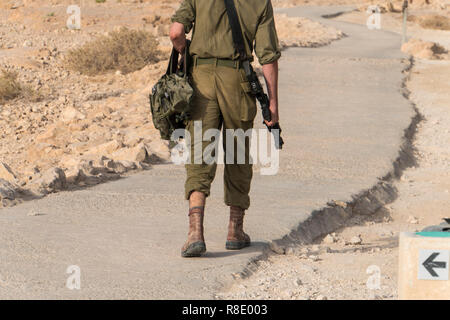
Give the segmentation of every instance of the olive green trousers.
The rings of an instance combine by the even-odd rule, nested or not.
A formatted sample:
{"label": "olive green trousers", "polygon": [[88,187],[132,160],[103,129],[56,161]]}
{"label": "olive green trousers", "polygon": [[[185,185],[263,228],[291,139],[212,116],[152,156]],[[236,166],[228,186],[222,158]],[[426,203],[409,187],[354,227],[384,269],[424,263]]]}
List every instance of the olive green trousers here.
{"label": "olive green trousers", "polygon": [[[200,64],[193,67],[192,74],[192,83],[194,90],[191,118],[186,128],[190,135],[190,142],[187,140],[187,146],[190,150],[191,160],[186,166],[187,176],[185,186],[185,196],[188,200],[192,191],[199,191],[209,197],[211,185],[216,173],[217,163],[206,163],[203,156],[198,160],[199,152],[193,149],[201,150],[202,154],[208,146],[219,137],[205,138],[205,133],[210,129],[222,130],[224,154],[227,155],[227,135],[223,132],[227,129],[241,129],[245,132],[253,127],[253,121],[257,111],[255,98],[251,95],[249,84],[242,69],[214,64]],[[249,192],[253,173],[252,166],[249,160],[249,140],[248,136],[245,140],[245,159],[244,163],[237,161],[238,142],[234,141],[234,161],[224,161],[224,201],[227,206],[237,206],[247,210],[250,205]],[[200,138],[194,136],[194,125],[202,134]],[[201,131],[198,125],[201,120]]]}

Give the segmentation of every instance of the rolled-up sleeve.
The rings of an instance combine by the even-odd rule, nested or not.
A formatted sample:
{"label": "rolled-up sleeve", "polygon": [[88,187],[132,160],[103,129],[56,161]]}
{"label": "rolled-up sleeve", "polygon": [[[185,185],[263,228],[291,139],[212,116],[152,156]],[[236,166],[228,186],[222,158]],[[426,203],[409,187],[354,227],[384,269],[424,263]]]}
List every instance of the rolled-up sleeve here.
{"label": "rolled-up sleeve", "polygon": [[268,64],[273,62],[277,60],[281,57],[281,52],[280,48],[274,20],[273,8],[270,0],[267,0],[267,4],[265,9],[260,19],[256,33],[255,38],[255,52],[261,65]]}
{"label": "rolled-up sleeve", "polygon": [[184,0],[174,15],[172,16],[171,21],[180,23],[184,25],[185,31],[187,33],[189,33],[193,26],[194,20],[195,22],[195,17],[194,0]]}

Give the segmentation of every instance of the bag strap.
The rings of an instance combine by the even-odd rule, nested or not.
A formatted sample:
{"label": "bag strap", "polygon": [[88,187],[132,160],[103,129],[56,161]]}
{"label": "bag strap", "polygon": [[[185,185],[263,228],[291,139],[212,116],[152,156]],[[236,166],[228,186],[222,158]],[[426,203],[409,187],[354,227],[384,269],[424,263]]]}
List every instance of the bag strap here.
{"label": "bag strap", "polygon": [[[166,73],[166,75],[168,75],[176,73],[180,70],[179,67],[178,63],[179,57],[179,52],[174,48],[173,47],[171,54],[168,66]],[[186,77],[189,66],[187,65],[190,63],[189,52],[190,40],[186,40],[186,44],[184,56],[183,67],[183,73]]]}
{"label": "bag strap", "polygon": [[232,36],[235,50],[239,53],[239,60],[244,61],[248,59],[245,47],[244,39],[242,34],[242,30],[236,8],[233,0],[224,0],[227,13],[232,31]]}
{"label": "bag strap", "polygon": [[178,63],[179,55],[178,51],[173,48],[171,54],[169,61],[168,67],[167,68],[166,75],[169,75],[174,73],[177,71],[177,67]]}

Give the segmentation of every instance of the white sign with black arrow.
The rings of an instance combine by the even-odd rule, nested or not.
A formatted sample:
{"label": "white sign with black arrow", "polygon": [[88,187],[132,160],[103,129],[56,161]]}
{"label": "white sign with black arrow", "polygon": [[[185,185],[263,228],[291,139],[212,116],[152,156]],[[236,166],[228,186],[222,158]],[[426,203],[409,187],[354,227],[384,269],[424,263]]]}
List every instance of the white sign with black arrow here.
{"label": "white sign with black arrow", "polygon": [[450,251],[446,250],[426,250],[424,249],[419,251],[418,280],[449,280],[449,263]]}

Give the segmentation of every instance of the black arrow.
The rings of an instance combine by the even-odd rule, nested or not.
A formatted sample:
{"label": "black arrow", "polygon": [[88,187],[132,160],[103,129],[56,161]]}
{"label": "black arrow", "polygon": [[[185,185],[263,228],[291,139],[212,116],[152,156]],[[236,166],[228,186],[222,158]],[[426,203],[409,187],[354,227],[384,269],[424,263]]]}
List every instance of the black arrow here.
{"label": "black arrow", "polygon": [[427,258],[423,264],[423,265],[430,274],[434,277],[438,277],[438,275],[434,270],[434,268],[446,268],[446,262],[444,262],[434,261],[434,260],[440,253],[433,252],[428,258]]}

